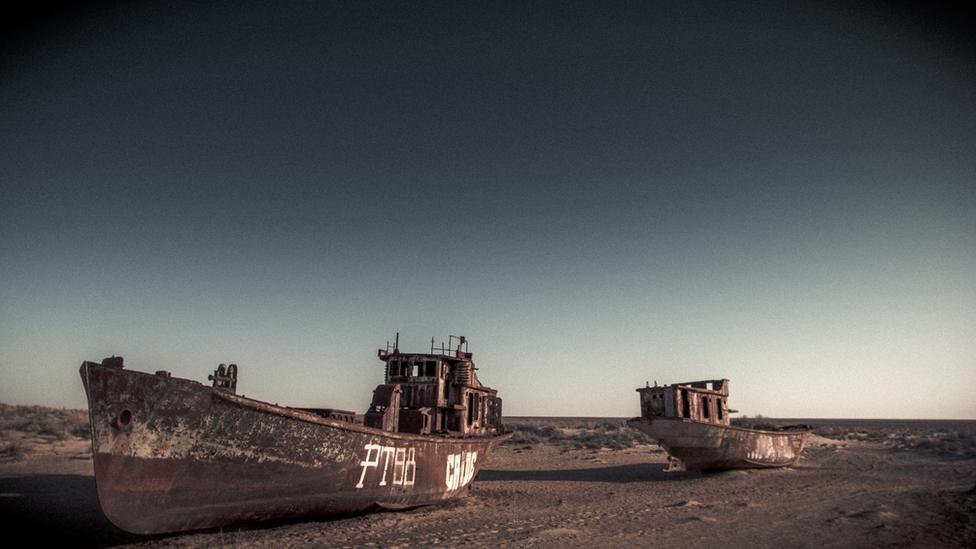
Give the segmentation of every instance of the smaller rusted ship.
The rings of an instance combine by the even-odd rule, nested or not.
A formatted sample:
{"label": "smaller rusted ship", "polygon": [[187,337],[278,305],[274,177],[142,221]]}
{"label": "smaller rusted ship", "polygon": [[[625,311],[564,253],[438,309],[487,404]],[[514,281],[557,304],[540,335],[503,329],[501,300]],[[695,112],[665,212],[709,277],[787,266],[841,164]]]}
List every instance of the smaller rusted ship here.
{"label": "smaller rusted ship", "polygon": [[669,455],[672,468],[704,471],[743,468],[783,467],[797,464],[809,430],[789,430],[777,431],[750,429],[731,425],[730,414],[736,412],[728,408],[728,379],[678,383],[670,385],[639,388],[641,409],[641,417],[629,420],[628,424],[654,438]]}
{"label": "smaller rusted ship", "polygon": [[508,437],[501,425],[502,402],[494,390],[481,384],[465,339],[461,336],[455,349],[452,336],[446,347],[420,354],[402,354],[396,346],[377,351],[385,369],[385,380],[375,390],[363,423],[357,423],[355,413],[332,409],[293,408],[266,403],[236,394],[238,367],[221,365],[211,376],[212,386],[174,377],[164,370],[151,374],[124,369],[121,356],[81,364],[81,375],[89,401],[94,469],[99,502],[108,519],[123,530],[142,535],[218,527],[238,522],[409,508],[465,495],[491,447]]}

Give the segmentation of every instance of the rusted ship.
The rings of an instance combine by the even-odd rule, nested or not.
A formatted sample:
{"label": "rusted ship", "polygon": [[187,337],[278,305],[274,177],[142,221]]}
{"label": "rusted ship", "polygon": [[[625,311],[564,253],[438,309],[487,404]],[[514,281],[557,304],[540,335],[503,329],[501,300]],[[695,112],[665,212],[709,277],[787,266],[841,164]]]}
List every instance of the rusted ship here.
{"label": "rusted ship", "polygon": [[729,380],[721,379],[680,383],[670,385],[639,388],[641,409],[641,417],[629,420],[628,424],[657,440],[669,455],[672,467],[699,471],[744,468],[782,467],[797,464],[809,430],[789,430],[777,431],[750,429],[731,425],[730,414],[736,411],[728,409]]}
{"label": "rusted ship", "polygon": [[384,383],[377,386],[362,425],[356,422],[354,413],[331,409],[291,408],[236,395],[237,365],[219,366],[209,386],[161,371],[151,374],[124,369],[121,356],[81,364],[81,376],[88,396],[95,476],[100,505],[111,522],[130,533],[151,534],[218,527],[238,522],[410,508],[465,495],[491,447],[507,437],[501,424],[502,402],[494,390],[481,384],[465,339],[450,337],[447,347],[420,354],[401,353],[395,344],[377,352],[386,369]]}

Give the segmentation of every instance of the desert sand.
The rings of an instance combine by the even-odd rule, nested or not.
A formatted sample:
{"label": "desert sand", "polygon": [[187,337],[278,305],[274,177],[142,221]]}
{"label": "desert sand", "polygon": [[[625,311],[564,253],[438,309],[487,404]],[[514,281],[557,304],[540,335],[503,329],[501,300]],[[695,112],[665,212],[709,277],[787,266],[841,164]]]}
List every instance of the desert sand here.
{"label": "desert sand", "polygon": [[[82,546],[134,545],[170,547],[459,546],[545,547],[561,546],[807,547],[976,546],[976,421],[864,420],[788,420],[813,425],[815,432],[796,468],[730,471],[717,473],[665,472],[666,454],[650,440],[623,425],[623,419],[550,418],[508,418],[507,425],[516,435],[488,457],[467,498],[413,510],[271,524],[250,524],[216,530],[157,537],[132,536],[113,527],[98,509],[84,411],[0,405],[0,511],[10,535],[37,543],[53,542]],[[783,423],[787,420],[746,420],[746,423]]]}

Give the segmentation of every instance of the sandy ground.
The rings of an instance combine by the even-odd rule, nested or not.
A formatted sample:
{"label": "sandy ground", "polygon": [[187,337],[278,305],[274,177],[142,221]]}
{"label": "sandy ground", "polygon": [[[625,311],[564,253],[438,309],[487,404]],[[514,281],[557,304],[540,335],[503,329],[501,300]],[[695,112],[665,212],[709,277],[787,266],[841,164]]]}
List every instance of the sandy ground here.
{"label": "sandy ground", "polygon": [[594,426],[570,419],[516,419],[514,427],[553,436],[519,436],[490,455],[467,498],[419,509],[322,520],[245,526],[154,538],[132,536],[114,528],[99,512],[87,441],[77,437],[58,440],[5,430],[4,438],[19,437],[19,456],[0,461],[0,509],[9,535],[24,535],[33,543],[56,542],[78,546],[139,545],[177,547],[452,546],[552,547],[558,546],[821,547],[933,546],[976,547],[976,422],[888,422],[848,420],[803,420],[821,424],[813,438],[796,468],[715,473],[663,472],[667,456],[654,444],[645,444],[625,428],[600,431],[602,437],[624,437],[630,446],[614,449],[585,447],[579,436]]}

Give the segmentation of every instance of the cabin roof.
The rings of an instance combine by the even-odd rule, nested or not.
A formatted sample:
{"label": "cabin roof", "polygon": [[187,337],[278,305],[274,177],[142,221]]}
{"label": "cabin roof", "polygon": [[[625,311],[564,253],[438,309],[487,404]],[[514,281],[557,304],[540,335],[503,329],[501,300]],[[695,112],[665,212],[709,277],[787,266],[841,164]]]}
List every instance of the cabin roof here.
{"label": "cabin roof", "polygon": [[675,383],[671,384],[677,386],[691,386],[703,384],[710,384],[728,382],[729,379],[722,378],[720,379],[704,380],[684,382]]}
{"label": "cabin roof", "polygon": [[453,362],[457,362],[470,361],[472,357],[470,353],[465,353],[465,357],[459,357],[455,355],[442,354],[438,353],[413,353],[391,352],[387,354],[379,353],[379,360],[386,362],[391,360],[414,359],[421,358],[427,360],[441,360]]}
{"label": "cabin roof", "polygon": [[729,379],[723,378],[719,379],[703,380],[695,381],[681,382],[660,386],[655,383],[655,386],[642,387],[637,389],[637,392],[655,390],[674,389],[679,388],[694,391],[728,396],[728,385]]}

